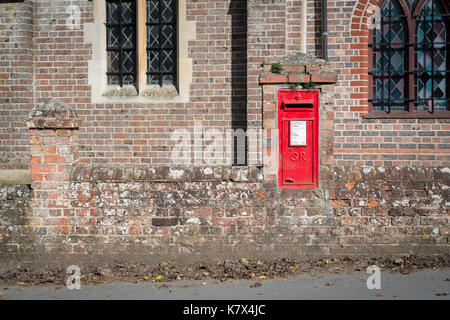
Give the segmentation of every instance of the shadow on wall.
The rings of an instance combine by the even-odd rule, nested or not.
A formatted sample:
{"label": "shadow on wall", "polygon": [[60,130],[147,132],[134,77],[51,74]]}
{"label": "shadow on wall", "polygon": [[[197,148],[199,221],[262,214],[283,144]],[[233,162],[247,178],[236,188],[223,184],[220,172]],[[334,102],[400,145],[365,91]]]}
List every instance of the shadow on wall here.
{"label": "shadow on wall", "polygon": [[[231,0],[229,7],[228,14],[231,15],[232,23],[232,37],[231,41],[232,57],[231,65],[232,111],[232,121],[231,126],[233,130],[241,129],[245,131],[247,130],[247,0]],[[237,154],[237,140],[235,137],[234,146],[234,154],[233,165],[246,165],[246,157],[245,159],[245,163],[238,163]]]}
{"label": "shadow on wall", "polygon": [[308,35],[309,39],[313,39],[313,42],[307,44],[307,53],[316,57],[322,57],[322,41],[321,37],[322,31],[321,21],[322,17],[322,0],[313,0],[307,2],[308,8],[307,19],[308,27],[307,25],[308,31]]}

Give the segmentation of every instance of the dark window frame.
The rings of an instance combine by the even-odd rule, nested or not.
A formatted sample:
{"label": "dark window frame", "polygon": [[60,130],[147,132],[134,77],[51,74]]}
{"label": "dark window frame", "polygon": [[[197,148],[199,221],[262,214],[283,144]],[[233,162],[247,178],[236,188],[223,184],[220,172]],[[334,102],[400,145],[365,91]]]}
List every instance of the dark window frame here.
{"label": "dark window frame", "polygon": [[[374,31],[369,29],[369,50],[368,54],[369,84],[369,112],[363,116],[368,119],[385,118],[401,119],[402,118],[408,119],[427,118],[450,118],[450,38],[450,5],[438,0],[444,11],[443,16],[447,27],[446,38],[446,43],[447,47],[446,54],[446,75],[447,79],[446,86],[446,91],[447,111],[415,111],[416,95],[416,78],[418,73],[416,67],[416,54],[417,44],[416,40],[417,34],[417,17],[420,13],[426,1],[427,0],[419,0],[416,4],[413,12],[410,14],[408,6],[404,0],[396,0],[400,5],[403,12],[407,29],[405,34],[407,42],[405,44],[405,69],[408,69],[403,72],[407,75],[404,77],[405,83],[404,97],[408,111],[373,111],[373,97],[374,93],[373,86],[374,78],[373,73],[374,69],[373,62],[374,52],[373,47]],[[381,9],[386,0],[381,0],[379,5]]]}
{"label": "dark window frame", "polygon": [[[137,6],[136,1],[124,0],[106,0],[106,7],[108,7],[108,3],[118,3],[118,23],[109,23],[108,18],[108,9],[106,15],[106,22],[105,24],[108,37],[108,28],[118,28],[119,32],[118,47],[111,47],[110,48],[108,38],[106,44],[107,57],[109,52],[119,52],[119,72],[109,71],[106,72],[108,79],[108,85],[109,83],[109,76],[119,76],[119,84],[122,88],[124,84],[123,78],[128,75],[134,76],[134,83],[129,85],[137,86],[138,83],[137,74],[138,65],[137,58]],[[129,2],[133,3],[134,11],[134,23],[122,23],[122,10],[121,12],[123,2]],[[122,29],[122,28],[126,27],[134,27],[133,38],[133,48],[123,48]],[[122,70],[122,63],[124,59],[124,51],[129,52],[134,52],[134,63],[133,72],[126,72]],[[106,67],[109,69],[109,66]]]}
{"label": "dark window frame", "polygon": [[[159,22],[153,22],[148,20],[149,14],[147,11],[145,25],[147,38],[149,37],[150,28],[153,26],[158,26],[159,30],[159,35],[158,39],[159,43],[159,47],[149,47],[146,38],[146,43],[145,47],[146,51],[146,58],[148,62],[150,60],[149,56],[151,51],[158,52],[159,62],[159,71],[150,71],[151,63],[147,63],[146,80],[147,85],[152,85],[148,79],[150,75],[158,76],[158,80],[159,86],[163,86],[163,75],[171,75],[173,80],[173,84],[178,91],[178,56],[177,48],[178,44],[178,22],[178,0],[172,0],[172,10],[174,17],[173,22],[163,22],[162,9],[162,0],[159,0]],[[173,32],[172,39],[174,46],[170,47],[163,47],[162,40],[162,28],[166,25],[172,26]],[[162,64],[162,55],[164,50],[173,52],[173,72],[164,72]],[[146,0],[146,11],[147,9],[147,4],[148,0]]]}

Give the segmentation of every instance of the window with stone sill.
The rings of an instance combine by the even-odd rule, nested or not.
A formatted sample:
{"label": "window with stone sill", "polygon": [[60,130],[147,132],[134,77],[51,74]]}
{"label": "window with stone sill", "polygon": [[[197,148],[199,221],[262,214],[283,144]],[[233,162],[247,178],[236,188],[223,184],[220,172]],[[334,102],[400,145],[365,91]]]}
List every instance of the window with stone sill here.
{"label": "window with stone sill", "polygon": [[107,78],[108,88],[103,96],[139,96],[168,97],[178,95],[177,80],[177,0],[106,0]]}
{"label": "window with stone sill", "polygon": [[380,2],[380,19],[371,32],[369,38],[373,40],[369,45],[369,84],[369,112],[364,118],[450,118],[450,24],[449,5],[446,0],[385,0]]}

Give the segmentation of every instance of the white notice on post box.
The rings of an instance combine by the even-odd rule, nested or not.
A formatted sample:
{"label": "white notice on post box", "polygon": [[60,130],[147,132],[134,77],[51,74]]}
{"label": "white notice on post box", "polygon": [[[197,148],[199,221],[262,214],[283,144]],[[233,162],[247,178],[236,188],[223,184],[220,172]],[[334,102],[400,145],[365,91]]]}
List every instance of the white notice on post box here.
{"label": "white notice on post box", "polygon": [[306,125],[306,121],[290,121],[290,144],[293,145],[305,145],[307,144],[306,139],[307,141]]}

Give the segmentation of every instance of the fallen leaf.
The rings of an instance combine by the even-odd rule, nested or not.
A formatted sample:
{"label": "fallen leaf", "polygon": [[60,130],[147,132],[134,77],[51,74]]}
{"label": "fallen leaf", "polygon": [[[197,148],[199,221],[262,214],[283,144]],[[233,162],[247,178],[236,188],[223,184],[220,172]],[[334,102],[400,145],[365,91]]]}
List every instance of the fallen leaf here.
{"label": "fallen leaf", "polygon": [[257,263],[258,265],[262,265],[263,264],[259,259]]}
{"label": "fallen leaf", "polygon": [[159,275],[155,277],[156,280],[160,280],[163,278],[161,277],[163,276]]}
{"label": "fallen leaf", "polygon": [[17,282],[16,284],[20,286],[22,286],[26,284],[23,282]]}
{"label": "fallen leaf", "polygon": [[144,281],[145,280],[149,280],[149,277],[147,276],[143,276]]}
{"label": "fallen leaf", "polygon": [[439,296],[446,296],[449,294],[447,293],[439,293],[435,295]]}
{"label": "fallen leaf", "polygon": [[265,276],[260,276],[257,278],[261,279],[265,279],[267,277]]}
{"label": "fallen leaf", "polygon": [[382,297],[385,295],[382,293],[377,293],[376,296],[378,297]]}
{"label": "fallen leaf", "polygon": [[206,285],[208,283],[204,282],[203,281],[202,285]]}
{"label": "fallen leaf", "polygon": [[178,275],[177,278],[177,280],[181,280],[181,276]]}
{"label": "fallen leaf", "polygon": [[164,284],[163,285],[156,287],[159,289],[167,289],[171,287],[170,285]]}
{"label": "fallen leaf", "polygon": [[249,287],[251,288],[255,288],[260,287],[263,285],[260,283],[254,283],[254,284]]}
{"label": "fallen leaf", "polygon": [[404,262],[403,259],[399,258],[394,261],[396,264],[402,264]]}
{"label": "fallen leaf", "polygon": [[333,269],[337,270],[341,270],[341,268],[340,267],[336,267]]}

